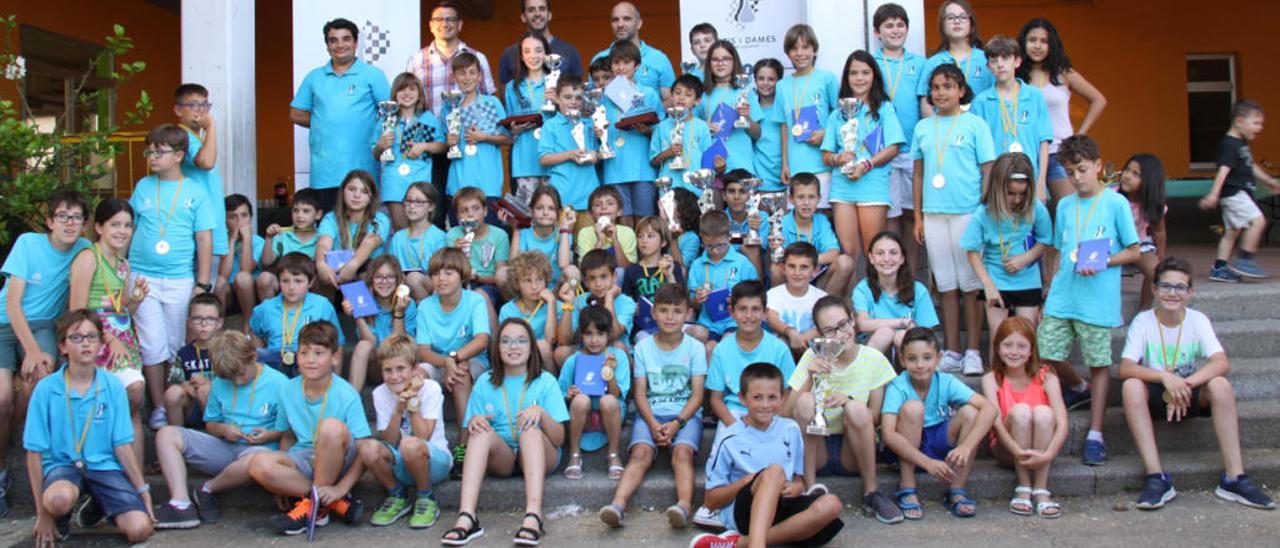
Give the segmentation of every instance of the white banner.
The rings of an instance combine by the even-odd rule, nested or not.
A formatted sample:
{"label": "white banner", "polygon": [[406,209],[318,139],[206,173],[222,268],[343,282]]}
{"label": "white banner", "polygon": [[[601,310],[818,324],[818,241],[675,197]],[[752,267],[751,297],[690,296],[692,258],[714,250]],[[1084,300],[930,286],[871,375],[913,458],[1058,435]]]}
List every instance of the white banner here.
{"label": "white banner", "polygon": [[[330,62],[323,34],[323,27],[327,22],[337,18],[347,18],[359,28],[358,57],[363,61],[378,67],[391,79],[403,71],[410,56],[421,47],[420,32],[421,21],[419,0],[379,0],[375,2],[352,2],[345,0],[308,0],[293,3],[293,88],[295,92],[309,71]],[[308,129],[294,125],[295,190],[309,187],[309,161]]]}

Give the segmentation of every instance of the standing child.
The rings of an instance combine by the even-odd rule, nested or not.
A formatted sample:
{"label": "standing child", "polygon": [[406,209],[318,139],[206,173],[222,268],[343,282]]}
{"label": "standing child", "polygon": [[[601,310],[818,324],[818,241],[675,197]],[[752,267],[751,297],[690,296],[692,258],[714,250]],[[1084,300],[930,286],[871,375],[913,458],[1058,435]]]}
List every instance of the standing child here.
{"label": "standing child", "polygon": [[[227,211],[219,197],[227,194],[216,166],[218,152],[216,124],[207,88],[197,83],[184,83],[176,88],[174,94],[174,112],[179,127],[186,132],[188,138],[187,153],[181,161],[182,175],[204,190],[209,199],[205,206],[216,221],[225,217]],[[212,252],[214,269],[218,265],[220,257],[229,253],[228,232],[224,226],[215,222],[212,232]]]}
{"label": "standing child", "polygon": [[562,209],[560,195],[553,185],[543,184],[533,191],[530,202],[532,225],[513,233],[511,239],[511,251],[508,270],[515,268],[511,265],[520,254],[530,253],[544,256],[550,264],[551,274],[546,281],[551,284],[556,284],[565,279],[579,279],[580,275],[573,263],[573,229],[577,219],[577,215],[565,215]]}
{"label": "standing child", "polygon": [[807,349],[810,341],[819,336],[814,323],[813,306],[828,293],[810,284],[817,266],[818,254],[813,245],[806,242],[796,242],[786,247],[783,260],[784,282],[768,290],[767,297],[769,304],[767,315],[769,329],[787,342],[793,353],[799,355]]}
{"label": "standing child", "polygon": [[[259,304],[248,320],[255,345],[259,348],[258,361],[278,369],[291,378],[297,375],[298,337],[301,329],[309,323],[322,320],[338,325],[338,315],[329,300],[310,292],[315,280],[315,262],[301,253],[293,252],[280,259],[278,267],[280,294]],[[339,344],[345,343],[339,331]],[[341,370],[341,362],[337,366]]]}
{"label": "standing child", "polygon": [[[939,6],[938,17],[939,44],[936,50],[926,61],[922,74],[931,76],[939,66],[955,66],[974,94],[984,92],[994,84],[994,78],[987,68],[987,58],[972,7],[968,0],[946,0]],[[916,96],[924,98],[930,97],[932,87],[930,79],[926,79],[919,82],[916,89]],[[920,108],[924,116],[932,116],[938,106],[928,102],[922,102]]]}
{"label": "standing child", "polygon": [[688,38],[689,46],[695,60],[692,67],[686,68],[685,63],[681,63],[684,74],[689,74],[703,80],[709,71],[711,63],[711,49],[719,40],[717,29],[711,23],[703,22],[695,25],[689,31]]}
{"label": "standing child", "polygon": [[887,386],[884,398],[881,433],[884,444],[900,459],[900,489],[894,494],[906,519],[918,520],[923,518],[923,510],[917,495],[916,468],[920,467],[936,479],[950,484],[942,503],[955,517],[974,517],[978,503],[970,498],[965,487],[978,446],[988,434],[997,411],[990,402],[952,375],[939,371],[939,348],[932,330],[914,326],[905,335],[898,355],[904,371]]}
{"label": "standing child", "polygon": [[[983,311],[977,304],[978,291],[983,285],[970,265],[961,245],[961,240],[986,189],[989,167],[996,157],[989,129],[980,117],[963,111],[962,106],[974,97],[960,69],[951,64],[941,64],[930,73],[928,102],[936,109],[936,115],[920,121],[916,127],[912,151],[915,164],[913,186],[916,241],[925,246],[937,290],[942,297],[945,350],[940,368],[944,372],[958,372],[965,368],[980,371],[982,366],[978,349]],[[964,302],[966,340],[960,340],[962,294]],[[947,10],[958,9],[959,4],[951,1]]]}
{"label": "standing child", "polygon": [[995,79],[994,86],[976,94],[970,111],[984,120],[991,132],[995,148],[998,152],[1023,153],[1030,159],[1035,183],[1035,195],[1041,202],[1049,199],[1046,184],[1046,173],[1048,166],[1049,146],[1053,139],[1053,133],[1046,104],[1041,90],[1018,79],[1016,72],[1022,61],[1022,51],[1015,40],[999,34],[987,43],[987,64]]}
{"label": "standing child", "polygon": [[[587,450],[599,449],[599,433],[596,427],[604,429],[607,444],[608,476],[612,481],[621,479],[624,468],[618,450],[623,419],[626,415],[625,401],[631,384],[631,368],[626,352],[613,346],[614,336],[610,312],[602,306],[589,306],[580,313],[577,332],[578,351],[568,357],[559,373],[559,385],[564,394],[570,413],[568,446],[570,454],[564,473],[565,477],[572,480],[582,479],[582,457],[580,451],[586,440]],[[591,384],[603,386],[603,394],[589,394],[585,392]],[[584,430],[590,424],[593,428],[592,435],[584,441]],[[595,362],[596,366],[590,366],[587,362]],[[587,371],[579,373],[579,367]]]}
{"label": "standing child", "polygon": [[729,219],[722,211],[709,211],[700,220],[700,236],[703,243],[704,252],[691,263],[688,279],[689,292],[695,306],[698,310],[697,323],[709,331],[709,350],[735,325],[728,306],[730,293],[740,282],[759,279],[759,275],[749,260],[731,247],[729,240]]}
{"label": "standing child", "polygon": [[[241,311],[250,311],[258,303],[256,292],[256,278],[261,272],[261,259],[265,246],[265,239],[255,233],[253,226],[253,218],[252,207],[247,197],[239,194],[233,194],[225,198],[226,226],[229,239],[227,245],[229,252],[223,256],[219,262],[214,292],[225,308],[229,308],[229,293],[234,290],[237,305]],[[242,327],[244,333],[248,333],[247,324]]]}
{"label": "standing child", "polygon": [[[405,277],[396,258],[390,255],[383,255],[371,261],[362,280],[369,290],[374,300],[377,312],[374,316],[355,317],[356,329],[359,339],[353,351],[348,375],[348,379],[357,392],[361,392],[366,381],[368,366],[376,350],[385,340],[394,335],[406,335],[413,338],[416,334],[416,323],[417,306],[411,295],[400,295],[400,288],[405,286]],[[344,298],[341,304],[345,315],[353,318],[355,309],[353,303]]]}
{"label": "standing child", "polygon": [[[1034,169],[1026,155],[1018,153],[1004,153],[995,161],[982,206],[973,213],[971,221],[960,241],[967,254],[969,264],[981,282],[984,290],[987,326],[1000,326],[1011,313],[1028,319],[1034,325],[1038,320],[1042,295],[1039,259],[1052,239],[1052,222],[1042,201],[1036,198],[1032,186]],[[963,371],[965,375],[982,375],[981,361],[972,362],[966,359]],[[990,356],[994,356],[996,346],[993,338]]]}
{"label": "standing child", "polygon": [[[782,218],[781,229],[778,234],[770,234],[769,250],[779,247],[783,248],[799,241],[811,243],[819,253],[818,267],[813,282],[829,294],[848,295],[855,269],[852,257],[843,253],[840,243],[827,215],[817,214],[821,203],[820,190],[820,177],[812,173],[800,173],[791,177],[789,192],[793,209]],[[770,279],[775,280],[784,279],[785,275],[780,264],[772,263]]]}
{"label": "standing child", "polygon": [[385,382],[373,390],[373,402],[376,414],[377,438],[361,443],[359,448],[361,462],[389,493],[372,516],[371,525],[388,526],[412,511],[408,526],[415,529],[432,527],[440,511],[432,488],[448,478],[452,461],[444,431],[443,410],[443,394],[439,384],[430,379],[423,379],[414,374],[416,347],[413,338],[398,333],[382,341],[377,350],[377,358]]}
{"label": "standing child", "polygon": [[[142,467],[130,447],[134,437],[129,423],[128,400],[124,386],[112,375],[100,374],[96,366],[104,332],[96,313],[80,309],[64,315],[58,323],[56,338],[60,354],[67,355],[68,361],[59,374],[48,376],[39,381],[32,394],[24,431],[23,444],[36,514],[34,533],[36,546],[50,546],[68,537],[73,506],[98,509],[131,544],[142,542],[152,534],[151,497]],[[82,492],[91,497],[86,505],[78,504]],[[88,437],[91,423],[99,425]]]}
{"label": "standing child", "polygon": [[509,129],[513,140],[511,151],[511,173],[513,188],[533,190],[546,181],[546,169],[538,163],[538,151],[543,131],[542,126],[547,120],[541,109],[545,101],[554,99],[557,90],[546,86],[544,64],[550,45],[541,32],[528,32],[521,37],[518,43],[520,60],[515,69],[515,78],[507,83],[504,95],[505,110],[511,116],[537,115],[543,119],[539,122],[527,122],[512,124]]}
{"label": "standing child", "polygon": [[314,260],[318,236],[316,229],[323,214],[319,193],[313,188],[298,190],[294,195],[291,210],[292,226],[285,227],[275,224],[268,225],[261,261],[264,270],[256,277],[258,295],[264,300],[275,296],[279,290],[279,282],[276,272],[276,261],[289,253],[298,252]]}
{"label": "standing child", "polygon": [[739,104],[740,88],[736,79],[744,71],[737,49],[729,41],[716,41],[707,49],[706,60],[709,67],[704,83],[706,96],[695,109],[694,115],[706,121],[712,137],[723,144],[723,152],[712,162],[723,162],[725,171],[754,169],[750,126],[741,128],[736,125],[737,118],[753,119],[750,102]]}
{"label": "standing child", "polygon": [[[1102,436],[1111,366],[1111,329],[1122,325],[1120,287],[1122,266],[1136,261],[1140,255],[1138,239],[1128,201],[1103,185],[1099,178],[1102,164],[1096,143],[1089,136],[1077,135],[1064,139],[1058,155],[1078,193],[1059,200],[1052,245],[1062,256],[1058,270],[1054,275],[1037,335],[1040,345],[1040,358],[1051,364],[1061,379],[1068,408],[1073,409],[1091,400],[1091,421],[1082,456],[1083,464],[1096,466],[1107,462],[1107,450]],[[1106,246],[1105,267],[1097,270],[1076,264],[1084,244],[1100,241]],[[1085,366],[1090,367],[1090,381],[1082,380],[1068,361],[1072,345],[1078,341]]]}
{"label": "standing child", "polygon": [[[685,74],[678,78],[672,88],[672,105],[684,109],[684,117],[680,119],[666,118],[653,129],[649,151],[650,165],[659,170],[656,176],[670,178],[676,187],[688,189],[697,196],[701,196],[703,190],[692,185],[685,180],[684,175],[704,166],[704,153],[712,146],[712,137],[706,121],[694,115],[696,108],[700,103],[704,90],[702,82],[694,76]],[[717,173],[724,172],[724,161],[720,160],[714,166]],[[673,167],[676,157],[681,158],[682,167]],[[679,143],[674,139],[678,131],[680,138]]]}
{"label": "standing child", "polygon": [[[656,188],[653,182],[657,173],[650,161],[650,146],[654,125],[638,124],[624,129],[616,126],[619,119],[654,113],[659,121],[666,117],[662,104],[662,97],[658,90],[635,81],[636,70],[641,64],[641,52],[637,44],[629,40],[616,42],[611,46],[605,73],[612,71],[612,77],[624,79],[635,88],[635,95],[628,99],[619,94],[605,94],[606,117],[610,125],[607,137],[616,157],[604,161],[602,182],[607,185],[615,185],[622,195],[623,223],[629,226],[637,218],[655,214]],[[600,79],[593,68],[593,80],[598,88],[608,90],[609,79]]]}
{"label": "standing child", "polygon": [[[912,234],[914,230],[914,216],[911,212],[914,205],[912,183],[914,165],[909,147],[913,140],[915,126],[920,118],[921,100],[916,94],[920,79],[924,76],[925,57],[905,49],[909,28],[909,19],[906,9],[895,3],[885,3],[878,7],[873,15],[873,30],[882,47],[872,53],[883,76],[885,92],[895,108],[899,127],[903,133],[904,143],[898,150],[898,154],[891,162],[889,176],[890,206],[887,213],[888,229],[900,234]],[[918,257],[918,251],[911,239],[903,241],[912,247],[906,252],[909,257]]]}
{"label": "standing child", "polygon": [[624,269],[637,261],[636,250],[636,234],[632,227],[617,223],[623,210],[623,198],[616,185],[599,187],[592,191],[589,202],[592,225],[579,230],[576,237],[576,250],[579,257],[594,249],[604,249],[616,258],[619,267]]}
{"label": "standing child", "polygon": [[853,291],[852,297],[860,339],[867,345],[887,355],[901,346],[903,336],[908,329],[918,326],[933,329],[939,323],[931,296],[927,287],[913,277],[911,265],[907,259],[902,238],[896,233],[885,230],[871,239],[867,261],[867,277],[860,281]]}
{"label": "standing child", "polygon": [[626,267],[622,284],[623,293],[638,303],[635,319],[635,328],[632,334],[634,340],[638,341],[658,331],[658,325],[652,318],[652,310],[656,293],[663,285],[672,284],[684,286],[685,280],[685,272],[683,266],[666,251],[669,241],[666,222],[655,216],[648,216],[640,219],[636,226],[638,262]]}
{"label": "standing child", "polygon": [[1141,256],[1136,264],[1143,276],[1143,280],[1138,311],[1145,310],[1151,306],[1154,298],[1153,284],[1155,267],[1167,252],[1165,216],[1167,212],[1165,201],[1165,172],[1160,158],[1148,153],[1137,153],[1129,158],[1120,179],[1120,193],[1128,199],[1135,223],[1135,229],[1139,237]]}
{"label": "standing child", "polygon": [[701,342],[683,332],[684,322],[690,311],[689,297],[681,285],[672,283],[659,288],[653,298],[652,318],[657,325],[657,334],[636,344],[634,390],[637,414],[632,430],[628,462],[611,503],[597,512],[600,519],[614,528],[622,525],[628,500],[640,487],[660,448],[670,449],[671,467],[676,479],[677,502],[664,512],[672,528],[685,528],[689,522],[695,483],[694,465],[702,433],[701,413],[707,367],[705,349]]}
{"label": "standing child", "polygon": [[730,531],[720,535],[705,533],[694,538],[689,546],[696,548],[743,545],[754,548],[763,548],[769,542],[820,547],[834,539],[844,525],[839,516],[843,506],[834,494],[805,493],[803,477],[804,449],[800,425],[780,414],[785,395],[784,374],[769,362],[755,362],[744,368],[737,382],[744,388],[743,396],[747,407],[740,420],[727,428],[727,435],[716,442],[706,465],[706,504],[725,516],[724,525]]}
{"label": "standing child", "polygon": [[[599,141],[589,114],[582,112],[583,85],[581,81],[566,75],[557,82],[556,96],[561,115],[548,119],[543,130],[544,138],[539,140],[537,152],[540,166],[546,168],[551,186],[563,197],[565,206],[581,213],[589,208],[588,196],[601,184],[596,166],[599,161],[597,150]],[[578,112],[576,118],[570,118],[574,112]]]}
{"label": "standing child", "polygon": [[1004,466],[1014,468],[1018,483],[1009,506],[1011,512],[1018,515],[1031,515],[1033,511],[1040,517],[1051,519],[1062,515],[1061,505],[1051,500],[1051,494],[1047,489],[1052,462],[1061,450],[1069,430],[1067,411],[1062,396],[1061,384],[1050,369],[1042,367],[1038,355],[1034,325],[1030,319],[1015,316],[1002,321],[992,335],[991,371],[982,377],[982,387],[985,397],[998,405],[998,414],[994,422],[990,446],[998,461]]}
{"label": "standing child", "polygon": [[[372,155],[379,161],[381,169],[381,189],[380,202],[386,206],[394,230],[404,229],[409,222],[403,203],[408,187],[415,182],[426,182],[429,186],[433,171],[432,156],[445,152],[438,120],[429,108],[421,80],[409,72],[398,74],[392,84],[392,97],[398,108],[391,131],[380,133],[373,146]],[[390,149],[393,160],[382,162],[382,157]]]}
{"label": "standing child", "polygon": [[429,260],[437,251],[445,246],[446,233],[432,223],[435,219],[440,198],[434,186],[426,182],[416,182],[411,184],[404,194],[404,212],[409,226],[394,233],[387,248],[387,253],[396,258],[403,269],[405,276],[404,283],[410,288],[412,297],[417,301],[430,294],[430,281],[426,275]]}
{"label": "standing child", "polygon": [[556,345],[557,326],[562,312],[558,306],[557,299],[548,287],[548,283],[551,276],[551,268],[546,256],[538,253],[525,253],[514,258],[510,263],[507,291],[516,297],[502,306],[498,318],[499,323],[511,317],[521,317],[530,324],[534,331],[536,347],[544,363],[554,363],[552,352]]}
{"label": "standing child", "polygon": [[[485,194],[478,187],[468,186],[457,191],[452,201],[456,216],[460,224],[450,229],[445,236],[446,245],[459,250],[468,258],[471,267],[469,277],[463,281],[485,297],[491,310],[501,302],[498,290],[506,282],[498,274],[504,274],[510,251],[509,236],[505,230],[486,222]],[[475,228],[470,229],[463,222]]]}
{"label": "standing child", "polygon": [[820,197],[816,207],[829,210],[830,172],[823,164],[821,146],[826,132],[823,125],[831,112],[836,109],[839,90],[839,79],[832,73],[815,67],[819,44],[813,28],[806,24],[797,24],[788,29],[784,37],[784,50],[795,70],[777,84],[777,102],[773,122],[781,125],[781,176],[783,185],[789,185],[792,178],[802,173],[814,174],[820,183]]}
{"label": "standing child", "polygon": [[[1210,209],[1221,204],[1225,232],[1219,242],[1217,255],[1210,271],[1210,280],[1238,283],[1242,277],[1264,278],[1270,275],[1255,263],[1253,257],[1268,224],[1254,200],[1255,179],[1259,179],[1274,192],[1280,192],[1280,183],[1255,163],[1249,144],[1263,129],[1264,111],[1258,103],[1245,99],[1236,103],[1232,110],[1231,127],[1221,141],[1217,161],[1218,168],[1210,191],[1200,202],[1201,208]],[[1237,258],[1228,264],[1237,239],[1240,240]]]}
{"label": "standing child", "polygon": [[179,350],[172,366],[178,369],[167,376],[168,385],[165,389],[165,416],[168,425],[200,428],[204,426],[203,416],[209,400],[213,375],[211,361],[212,339],[223,330],[224,309],[216,297],[206,294],[193,296],[189,309],[187,331],[192,341]]}
{"label": "standing child", "polygon": [[382,254],[391,233],[391,220],[380,211],[376,184],[371,173],[361,170],[356,170],[347,174],[340,187],[340,196],[335,210],[324,215],[319,226],[315,260],[319,281],[330,291],[335,291],[339,285],[355,280],[367,261]]}
{"label": "standing child", "polygon": [[[458,106],[446,104],[440,114],[441,126],[446,129],[446,145],[458,147],[463,153],[462,157],[449,162],[448,179],[446,193],[455,197],[462,187],[478,187],[487,200],[495,201],[502,197],[502,186],[504,178],[504,168],[501,147],[512,145],[512,140],[507,130],[497,123],[507,116],[501,102],[496,98],[480,91],[483,73],[478,57],[469,51],[462,51],[453,56],[450,66],[453,80],[464,96]],[[459,131],[449,131],[447,122],[451,115],[456,116],[460,122]]]}
{"label": "standing child", "polygon": [[751,126],[747,130],[753,141],[751,172],[761,178],[760,192],[783,192],[785,188],[781,175],[782,171],[782,143],[785,138],[785,125],[780,122],[784,117],[778,110],[779,105],[776,100],[777,85],[784,72],[782,65],[777,59],[765,58],[756,62],[753,69],[754,87],[749,96],[751,104]]}

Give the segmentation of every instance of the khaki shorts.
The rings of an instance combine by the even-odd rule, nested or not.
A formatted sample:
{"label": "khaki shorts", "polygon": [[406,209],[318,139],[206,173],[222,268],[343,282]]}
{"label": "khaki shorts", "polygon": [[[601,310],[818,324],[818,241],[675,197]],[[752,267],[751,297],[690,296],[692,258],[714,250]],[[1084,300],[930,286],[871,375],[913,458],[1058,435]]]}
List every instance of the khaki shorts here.
{"label": "khaki shorts", "polygon": [[1262,213],[1249,192],[1242,190],[1220,200],[1223,222],[1227,229],[1238,230],[1247,228],[1255,219],[1261,217]]}
{"label": "khaki shorts", "polygon": [[1037,331],[1040,359],[1061,362],[1068,360],[1072,344],[1078,340],[1084,363],[1091,368],[1103,368],[1112,366],[1111,329],[1075,320],[1068,320],[1049,316],[1045,316],[1039,326]]}

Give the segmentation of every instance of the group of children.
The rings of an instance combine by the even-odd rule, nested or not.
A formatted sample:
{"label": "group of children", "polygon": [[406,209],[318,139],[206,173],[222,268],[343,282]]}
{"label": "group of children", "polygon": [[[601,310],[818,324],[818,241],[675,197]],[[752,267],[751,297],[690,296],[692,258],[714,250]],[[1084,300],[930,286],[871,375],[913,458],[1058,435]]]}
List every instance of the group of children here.
{"label": "group of children", "polygon": [[[46,234],[23,234],[5,260],[0,335],[0,438],[20,418],[37,513],[37,545],[66,536],[72,514],[81,527],[109,518],[133,542],[160,528],[188,528],[220,519],[218,493],[252,483],[293,502],[271,522],[283,534],[298,534],[334,519],[357,524],[364,505],[351,491],[366,471],[388,491],[370,522],[430,528],[440,516],[434,486],[460,476],[459,514],[441,542],[461,546],[485,533],[475,512],[485,476],[523,475],[527,509],[513,542],[536,546],[543,537],[544,478],[559,467],[570,481],[585,477],[583,453],[604,448],[616,492],[598,517],[617,528],[661,449],[669,450],[677,500],[664,512],[671,526],[718,525],[731,532],[695,538],[695,545],[825,543],[839,533],[841,502],[817,478],[860,474],[862,509],[886,524],[923,518],[915,470],[950,484],[942,504],[960,518],[978,511],[964,484],[981,443],[1017,474],[1011,512],[1053,518],[1063,513],[1047,489],[1050,465],[1067,440],[1067,409],[1091,405],[1084,464],[1107,462],[1102,430],[1112,358],[1111,329],[1121,326],[1120,269],[1134,263],[1144,275],[1141,312],[1131,323],[1120,366],[1125,413],[1148,475],[1137,506],[1157,509],[1176,494],[1157,454],[1150,419],[1214,415],[1225,468],[1218,496],[1257,507],[1275,506],[1244,474],[1227,359],[1206,316],[1188,308],[1193,273],[1184,260],[1165,257],[1163,170],[1157,157],[1138,153],[1126,162],[1117,193],[1105,185],[1098,146],[1087,135],[1056,136],[1049,89],[1090,86],[1066,62],[1052,24],[1033,20],[1019,37],[980,41],[968,2],[948,0],[938,13],[943,45],[929,60],[904,51],[908,15],[893,3],[873,15],[882,50],[850,54],[841,78],[813,67],[818,40],[805,24],[790,29],[783,43],[796,73],[771,59],[755,63],[753,90],[740,88],[741,60],[730,42],[710,40],[701,71],[675,80],[668,117],[658,92],[631,81],[641,53],[623,41],[591,72],[604,124],[584,109],[584,83],[565,75],[553,89],[543,86],[546,39],[527,34],[504,103],[476,92],[481,72],[475,56],[460,52],[451,65],[463,99],[436,118],[426,107],[421,80],[402,74],[390,86],[400,110],[393,129],[370,138],[373,156],[392,155],[379,174],[353,170],[343,180],[332,212],[311,189],[293,195],[290,226],[271,225],[259,237],[248,198],[222,195],[207,90],[188,83],[175,92],[177,123],[158,126],[145,139],[149,169],[128,200],[105,198],[91,211],[84,197],[62,191],[50,200]],[[1251,199],[1254,179],[1277,184],[1253,164],[1246,145],[1262,127],[1262,107],[1244,100],[1236,107],[1208,207],[1221,201],[1228,229],[1211,279],[1266,275],[1251,261],[1263,221]],[[144,471],[144,423],[158,430],[154,446],[170,497],[153,507]],[[430,184],[431,156],[452,149],[446,197]],[[941,319],[914,267],[922,244],[942,306]],[[877,462],[897,465],[900,488],[890,496],[877,490]],[[706,448],[705,496],[695,507],[696,461]],[[502,148],[510,145],[513,195],[503,196]],[[760,194],[785,193],[788,209],[764,211]],[[1067,360],[1077,346],[1091,375],[1082,379]],[[451,447],[445,433],[446,397],[458,428]],[[982,375],[980,395],[951,373]],[[373,429],[362,402],[365,384],[372,388]],[[991,333],[986,363],[979,347],[984,319]],[[716,185],[698,185],[697,169],[711,169]],[[1232,263],[1230,240],[1243,231],[1246,240]],[[238,309],[241,331],[225,330],[224,320]],[[717,429],[709,449],[702,446],[704,423]],[[189,487],[189,466],[210,479]],[[659,198],[655,180],[674,188]],[[548,98],[560,112],[539,113]]]}

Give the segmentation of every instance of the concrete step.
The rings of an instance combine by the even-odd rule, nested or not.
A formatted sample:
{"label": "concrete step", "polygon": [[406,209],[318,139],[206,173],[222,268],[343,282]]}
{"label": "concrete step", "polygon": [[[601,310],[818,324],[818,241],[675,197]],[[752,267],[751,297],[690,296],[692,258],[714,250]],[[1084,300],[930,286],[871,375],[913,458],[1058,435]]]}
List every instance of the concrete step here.
{"label": "concrete step", "polygon": [[[1191,307],[1204,313],[1214,320],[1261,319],[1275,318],[1277,314],[1275,303],[1280,302],[1280,283],[1266,281],[1230,284],[1197,279],[1195,283],[1195,295],[1190,303]],[[1123,287],[1122,297],[1123,301],[1122,310],[1126,319],[1132,318],[1138,310],[1139,296],[1138,284],[1126,278]]]}

